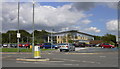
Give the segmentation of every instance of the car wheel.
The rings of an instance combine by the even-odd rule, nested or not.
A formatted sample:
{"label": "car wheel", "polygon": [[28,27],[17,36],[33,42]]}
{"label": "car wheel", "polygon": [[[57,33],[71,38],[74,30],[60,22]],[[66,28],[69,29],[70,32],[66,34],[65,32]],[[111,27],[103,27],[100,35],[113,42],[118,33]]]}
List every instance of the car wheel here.
{"label": "car wheel", "polygon": [[72,50],[75,51],[75,50],[76,49]]}
{"label": "car wheel", "polygon": [[102,47],[100,48],[105,48],[103,47]]}
{"label": "car wheel", "polygon": [[69,52],[71,50],[65,50],[65,52]]}
{"label": "car wheel", "polygon": [[60,52],[64,51],[60,49]]}
{"label": "car wheel", "polygon": [[112,47],[111,47],[109,48],[114,48]]}
{"label": "car wheel", "polygon": [[43,49],[46,49],[44,46]]}

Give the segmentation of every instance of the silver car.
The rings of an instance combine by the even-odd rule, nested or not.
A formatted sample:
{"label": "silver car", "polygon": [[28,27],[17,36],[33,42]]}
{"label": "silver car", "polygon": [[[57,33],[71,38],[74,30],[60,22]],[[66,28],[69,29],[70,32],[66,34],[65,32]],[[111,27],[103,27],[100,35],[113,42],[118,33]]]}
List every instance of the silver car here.
{"label": "silver car", "polygon": [[75,51],[75,46],[73,44],[69,43],[63,43],[59,45],[60,52],[64,51],[68,52],[69,51]]}

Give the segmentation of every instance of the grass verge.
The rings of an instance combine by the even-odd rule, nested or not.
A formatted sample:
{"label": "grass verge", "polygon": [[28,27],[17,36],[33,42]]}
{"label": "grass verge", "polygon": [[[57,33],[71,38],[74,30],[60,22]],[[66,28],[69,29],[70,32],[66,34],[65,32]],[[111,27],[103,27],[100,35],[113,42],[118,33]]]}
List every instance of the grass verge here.
{"label": "grass verge", "polygon": [[[17,52],[19,50],[16,48],[0,48],[0,52]],[[22,48],[20,48],[20,52],[32,52],[32,49]],[[41,49],[41,51],[54,50],[56,49]]]}

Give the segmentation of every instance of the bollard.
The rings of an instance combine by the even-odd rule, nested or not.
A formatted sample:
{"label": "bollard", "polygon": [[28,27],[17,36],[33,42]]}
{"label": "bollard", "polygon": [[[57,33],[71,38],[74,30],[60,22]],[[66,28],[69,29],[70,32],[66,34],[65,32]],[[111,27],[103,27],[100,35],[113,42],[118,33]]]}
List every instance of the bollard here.
{"label": "bollard", "polygon": [[30,45],[30,49],[32,49],[32,45]]}
{"label": "bollard", "polygon": [[34,58],[41,58],[40,49],[40,47],[39,46],[35,46],[34,49]]}

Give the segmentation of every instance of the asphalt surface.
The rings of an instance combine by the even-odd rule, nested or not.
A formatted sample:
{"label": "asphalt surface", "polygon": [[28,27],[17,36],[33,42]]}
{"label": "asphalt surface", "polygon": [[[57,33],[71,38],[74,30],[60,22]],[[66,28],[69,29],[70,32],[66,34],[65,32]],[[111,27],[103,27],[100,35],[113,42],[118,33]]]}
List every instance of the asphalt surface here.
{"label": "asphalt surface", "polygon": [[111,49],[102,49],[97,47],[97,48],[92,47],[88,48],[88,47],[86,48],[76,48],[76,51],[74,52],[59,52],[59,50],[52,51],[48,51],[42,52],[41,56],[45,58],[49,58],[51,60],[49,61],[36,62],[20,61],[15,60],[18,58],[29,58],[33,56],[32,53],[3,53],[2,56],[2,66],[5,67],[118,67],[118,50],[117,48]]}

